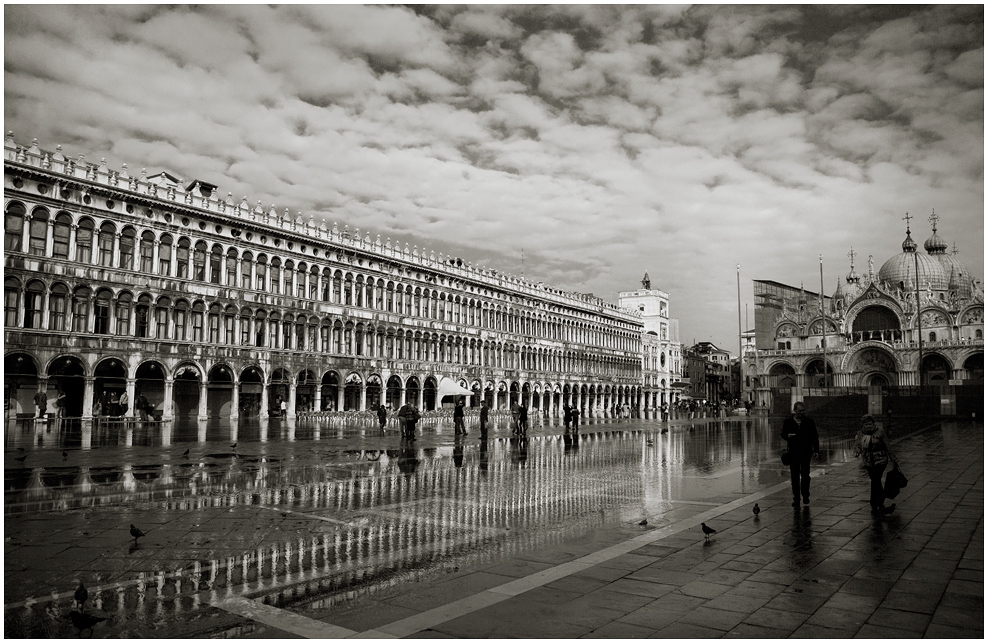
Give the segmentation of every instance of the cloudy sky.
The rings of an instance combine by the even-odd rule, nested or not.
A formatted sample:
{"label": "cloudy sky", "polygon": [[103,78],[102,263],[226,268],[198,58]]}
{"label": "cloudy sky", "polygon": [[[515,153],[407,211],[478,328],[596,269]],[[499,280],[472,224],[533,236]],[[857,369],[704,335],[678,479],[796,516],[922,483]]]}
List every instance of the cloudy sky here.
{"label": "cloudy sky", "polygon": [[742,297],[753,325],[751,279],[769,279],[819,289],[819,254],[823,255],[827,293],[846,274],[852,245],[859,273],[901,251],[906,211],[915,216],[912,235],[921,242],[931,234],[927,218],[935,207],[940,231],[975,275],[984,276],[983,7],[637,6],[296,6],[222,5],[203,7],[5,5],[5,127],[24,143],[37,136],[42,147],[98,160],[209,181],[237,197],[315,215],[532,280],[616,301],[617,291],[637,288],[646,269],[654,286],[670,292],[683,343],[708,340],[737,351],[737,264],[741,264]]}

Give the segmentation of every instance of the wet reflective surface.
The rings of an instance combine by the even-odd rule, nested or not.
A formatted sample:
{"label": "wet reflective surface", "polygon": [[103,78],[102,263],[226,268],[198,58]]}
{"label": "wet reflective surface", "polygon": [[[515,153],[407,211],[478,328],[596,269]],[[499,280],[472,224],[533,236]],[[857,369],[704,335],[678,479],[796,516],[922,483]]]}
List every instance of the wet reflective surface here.
{"label": "wet reflective surface", "polygon": [[[144,636],[237,635],[244,621],[210,605],[228,597],[244,596],[295,609],[326,609],[341,600],[460,566],[562,542],[608,525],[648,518],[656,525],[680,503],[722,503],[789,478],[778,460],[780,421],[762,418],[694,419],[589,419],[572,435],[550,419],[517,437],[500,417],[482,440],[474,419],[467,436],[454,436],[450,420],[423,419],[416,441],[400,441],[394,427],[382,433],[375,422],[340,418],[331,420],[274,420],[262,423],[103,423],[91,426],[25,421],[7,425],[5,456],[5,630],[8,636],[63,636],[77,634],[66,617],[73,606],[72,592],[81,580],[90,590],[89,609],[110,619],[96,626],[95,636]],[[821,421],[821,463],[846,461],[855,426]],[[132,522],[148,534],[136,542],[127,532]]]}

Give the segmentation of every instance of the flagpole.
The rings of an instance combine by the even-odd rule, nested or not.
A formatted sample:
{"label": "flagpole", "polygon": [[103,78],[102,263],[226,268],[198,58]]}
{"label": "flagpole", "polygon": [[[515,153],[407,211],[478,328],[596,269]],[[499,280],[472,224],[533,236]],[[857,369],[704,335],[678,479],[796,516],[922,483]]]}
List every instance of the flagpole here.
{"label": "flagpole", "polygon": [[826,341],[827,335],[827,326],[824,302],[824,288],[823,267],[822,254],[819,255],[820,271],[820,310],[822,319],[821,321],[823,333],[821,344],[823,351],[823,360],[824,382],[826,388],[828,389],[827,393],[829,397],[829,384]]}
{"label": "flagpole", "polygon": [[740,264],[737,264],[737,286],[738,308],[738,325],[739,333],[738,337],[739,343],[739,350],[738,361],[739,369],[738,373],[739,377],[738,382],[738,400],[740,401],[743,382],[743,341],[742,336],[743,332],[741,322],[741,306],[740,283]]}

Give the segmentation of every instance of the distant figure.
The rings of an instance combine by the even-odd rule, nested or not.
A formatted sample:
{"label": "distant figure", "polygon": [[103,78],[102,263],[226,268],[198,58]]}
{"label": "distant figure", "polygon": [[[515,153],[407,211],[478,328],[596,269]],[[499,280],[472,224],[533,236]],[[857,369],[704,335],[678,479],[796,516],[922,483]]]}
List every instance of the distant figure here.
{"label": "distant figure", "polygon": [[123,416],[127,416],[129,413],[129,401],[130,403],[128,392],[127,394],[126,390],[120,395],[119,406],[119,415]]}
{"label": "distant figure", "polygon": [[814,421],[810,418],[805,416],[805,405],[801,402],[796,402],[793,408],[793,415],[784,421],[781,432],[781,438],[787,442],[790,458],[791,483],[793,498],[792,506],[797,509],[800,505],[800,495],[803,503],[808,505],[810,501],[810,462],[813,456],[819,454],[819,442],[817,429]]}
{"label": "distant figure", "polygon": [[66,410],[67,397],[64,392],[58,390],[55,403],[56,411],[56,418],[61,419],[65,416]]}
{"label": "distant figure", "polygon": [[487,431],[487,426],[489,418],[489,411],[488,400],[484,399],[481,403],[479,420],[480,424],[480,428],[481,438],[486,437]]}
{"label": "distant figure", "polygon": [[283,398],[279,397],[280,403],[280,416],[283,418],[287,417],[287,401]]}
{"label": "distant figure", "polygon": [[104,407],[103,411],[105,415],[115,417],[119,415],[119,400],[118,395],[114,390],[110,394],[108,407]]}
{"label": "distant figure", "polygon": [[512,416],[512,427],[513,433],[517,433],[519,430],[519,426],[521,410],[522,407],[519,405],[517,401],[512,402],[510,409]]}
{"label": "distant figure", "polygon": [[399,409],[398,414],[402,427],[402,437],[409,440],[415,440],[415,427],[420,415],[418,410],[413,404],[407,403]]}
{"label": "distant figure", "polygon": [[518,419],[518,432],[523,435],[527,433],[528,423],[528,411],[526,407],[520,405],[520,409]]}
{"label": "distant figure", "polygon": [[377,408],[377,414],[380,426],[382,433],[384,433],[388,414],[386,406],[382,404]]}
{"label": "distant figure", "polygon": [[456,403],[453,413],[454,425],[454,434],[466,434],[464,419],[464,411],[465,403],[463,399],[459,399]]}
{"label": "distant figure", "polygon": [[578,432],[578,426],[579,420],[581,413],[580,408],[575,406],[570,408],[571,431],[575,433]]}
{"label": "distant figure", "polygon": [[40,388],[34,396],[34,402],[37,408],[37,417],[40,419],[46,417],[48,400],[46,392]]}
{"label": "distant figure", "polygon": [[562,408],[563,408],[564,432],[568,432],[570,427],[571,417],[571,410],[568,405],[564,404]]}
{"label": "distant figure", "polygon": [[143,393],[138,396],[136,403],[136,408],[138,411],[142,422],[148,420],[148,413],[149,403],[145,395]]}

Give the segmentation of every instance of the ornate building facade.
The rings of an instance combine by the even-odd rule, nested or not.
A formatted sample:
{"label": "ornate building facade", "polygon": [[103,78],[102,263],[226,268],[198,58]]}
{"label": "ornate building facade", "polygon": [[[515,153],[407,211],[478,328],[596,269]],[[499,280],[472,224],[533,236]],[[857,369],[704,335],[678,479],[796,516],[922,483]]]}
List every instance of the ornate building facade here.
{"label": "ornate building facade", "polygon": [[937,232],[938,216],[929,217],[934,229],[921,254],[908,226],[901,253],[889,258],[876,273],[871,256],[866,275],[855,273],[852,249],[850,271],[831,296],[823,296],[772,281],[755,281],[756,351],[745,358],[745,379],[754,390],[758,405],[772,406],[772,395],[791,393],[797,399],[825,388],[874,389],[917,386],[940,387],[983,385],[983,356],[984,294],[981,286]]}
{"label": "ornate building facade", "polygon": [[669,293],[652,287],[650,279],[646,271],[639,290],[619,292],[618,303],[620,307],[639,311],[643,323],[642,354],[644,408],[657,408],[665,404],[673,404],[679,399],[681,391],[681,371],[682,349],[680,344],[678,320],[670,317]]}
{"label": "ornate building facade", "polygon": [[97,400],[127,392],[131,401],[143,394],[165,418],[264,417],[285,403],[288,417],[307,410],[364,410],[383,403],[395,408],[409,400],[428,410],[437,407],[437,382],[444,375],[475,391],[472,404],[484,398],[500,409],[516,399],[538,413],[559,413],[563,404],[578,406],[587,416],[624,402],[647,409],[658,401],[643,389],[643,324],[641,314],[593,297],[546,287],[363,232],[247,202],[217,196],[216,186],[202,181],[184,181],[168,173],[130,175],[125,165],[118,171],[55,151],[20,145],[7,134],[4,164],[5,230],[5,383],[8,417],[32,414],[35,391],[48,391],[49,405],[64,393],[66,416],[90,418]]}

